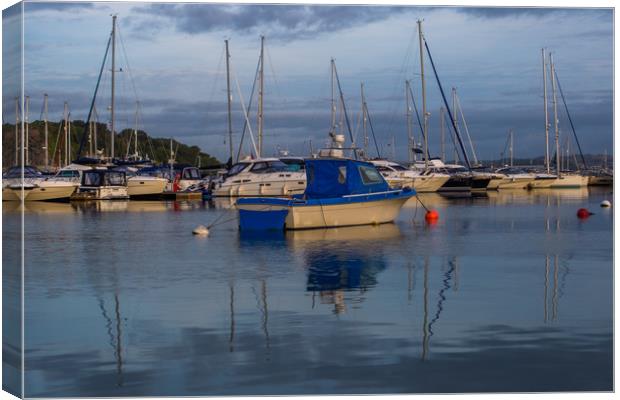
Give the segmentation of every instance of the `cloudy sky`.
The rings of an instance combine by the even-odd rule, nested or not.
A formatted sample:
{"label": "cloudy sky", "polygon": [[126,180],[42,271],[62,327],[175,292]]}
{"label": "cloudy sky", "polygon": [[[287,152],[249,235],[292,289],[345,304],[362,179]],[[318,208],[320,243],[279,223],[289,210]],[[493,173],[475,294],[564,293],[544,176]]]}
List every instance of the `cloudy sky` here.
{"label": "cloudy sky", "polygon": [[[419,106],[422,97],[416,19],[424,19],[423,28],[445,91],[456,86],[472,140],[480,159],[498,158],[503,149],[509,129],[515,130],[515,156],[530,157],[544,154],[544,122],[541,47],[553,52],[558,74],[584,153],[612,152],[613,132],[613,12],[609,9],[398,7],[133,3],[51,3],[27,2],[24,7],[25,91],[31,98],[31,120],[40,118],[43,93],[49,93],[50,119],[61,119],[63,102],[68,100],[73,119],[85,119],[111,28],[111,14],[118,14],[117,70],[117,128],[132,127],[136,98],[142,103],[141,127],[156,137],[173,137],[223,159],[228,157],[224,50],[224,40],[229,38],[233,76],[233,142],[237,147],[244,123],[240,100],[248,103],[260,50],[260,34],[266,37],[265,78],[265,155],[273,154],[278,146],[302,155],[307,154],[310,139],[315,148],[325,143],[330,124],[330,58],[335,58],[353,131],[356,127],[360,108],[360,83],[364,83],[371,120],[383,155],[391,155],[390,140],[396,141],[396,159],[406,160],[405,79],[410,79]],[[19,13],[10,9],[3,12],[3,121],[14,122],[14,100],[20,60],[13,55],[19,48]],[[432,155],[440,155],[439,108],[442,100],[427,57],[425,66],[430,122],[429,138]],[[109,121],[110,72],[104,74],[97,104],[100,121]],[[558,93],[562,142],[572,133]],[[239,85],[243,99],[238,95],[235,81]],[[414,124],[414,133],[419,137],[419,128]],[[255,116],[250,114],[256,133]]]}

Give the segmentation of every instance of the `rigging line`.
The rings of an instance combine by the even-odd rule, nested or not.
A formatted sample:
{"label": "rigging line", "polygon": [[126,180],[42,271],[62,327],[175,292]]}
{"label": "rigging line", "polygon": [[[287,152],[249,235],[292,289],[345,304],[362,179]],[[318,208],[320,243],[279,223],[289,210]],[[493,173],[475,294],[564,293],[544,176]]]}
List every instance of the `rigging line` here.
{"label": "rigging line", "polygon": [[126,51],[122,34],[120,29],[120,25],[117,24],[116,29],[118,33],[121,45],[121,46],[127,67],[133,89],[136,101],[138,101],[140,97],[138,94],[137,89],[135,85],[135,80],[133,76],[132,70],[130,66]]}
{"label": "rigging line", "polygon": [[276,76],[271,57],[270,53],[269,48],[268,46],[265,46],[265,52],[267,56],[268,63],[271,71],[272,77],[274,81],[277,94],[283,98],[284,102],[284,104],[289,104],[288,100],[282,91]]}
{"label": "rigging line", "polygon": [[[417,31],[415,27],[412,31],[411,37],[408,44],[402,64],[400,68],[399,72],[395,78],[392,88],[391,97],[395,98],[398,94],[400,83],[402,81],[402,77],[406,77],[407,73],[405,71],[410,58],[413,51],[413,47],[414,41],[416,37]],[[392,131],[394,122],[397,112],[397,104],[394,103],[390,111],[389,110],[390,117],[387,131],[389,135]]]}
{"label": "rigging line", "polygon": [[357,155],[357,151],[355,149],[355,143],[354,143],[349,119],[346,107],[344,96],[342,91],[340,82],[337,70],[335,64],[334,65],[334,72],[336,79],[336,80],[340,95],[341,103],[347,126],[347,127],[352,144],[354,157],[355,157],[356,161],[358,157]]}
{"label": "rigging line", "polygon": [[373,138],[373,139],[377,153],[378,158],[381,158],[381,156],[378,144],[376,138],[372,122],[369,111],[368,110],[367,104],[368,103],[364,102],[364,106],[369,125]]}
{"label": "rigging line", "polygon": [[[99,86],[104,69],[112,38],[112,33],[110,33],[107,44],[102,64],[100,70],[98,79],[95,88],[95,90],[89,111],[88,116],[85,122],[88,124],[90,120],[93,109],[96,99]],[[80,158],[83,148],[87,134],[85,129],[80,140],[80,144],[78,150],[76,158]]]}
{"label": "rigging line", "polygon": [[[245,107],[242,95],[239,84],[233,69],[231,67],[231,75],[233,76],[237,89],[242,109],[243,109],[246,124],[245,124],[244,128],[246,125],[250,136],[252,146],[255,153],[258,157],[258,152],[256,144],[253,135],[251,127],[249,120],[248,114]],[[240,147],[241,149],[241,142]]]}
{"label": "rigging line", "polygon": [[215,79],[213,79],[213,82],[211,86],[210,94],[207,101],[207,105],[211,104],[213,100],[215,94],[215,90],[220,78],[222,74],[222,65],[224,58],[225,50],[225,46],[223,46],[220,55],[215,74]]}
{"label": "rigging line", "polygon": [[434,62],[427,42],[424,37],[424,45],[427,51],[435,77],[441,93],[444,104],[448,113],[450,117],[451,125],[453,128],[457,138],[465,160],[468,169],[471,170],[471,165],[468,157],[465,151],[465,148],[462,139],[458,130],[456,127],[453,116],[444,93]]}
{"label": "rigging line", "polygon": [[[447,136],[449,136],[453,145],[454,150],[458,150],[457,146],[457,144],[455,141],[454,135],[450,134]],[[444,122],[448,123],[450,121],[446,121],[446,120],[448,117],[446,113],[444,113]],[[457,161],[455,158],[454,162],[456,163]],[[458,157],[458,151],[456,153]]]}
{"label": "rigging line", "polygon": [[[422,135],[422,139],[426,141],[426,135],[424,130],[423,127],[420,116],[415,99],[414,94],[411,83],[409,86],[410,95],[418,123]],[[429,157],[430,159],[430,155],[429,153]]]}
{"label": "rigging line", "polygon": [[[253,83],[251,91],[248,105],[247,110],[243,106],[244,115],[249,115],[255,91],[256,84],[258,79],[258,75],[260,70],[260,59],[258,60]],[[245,135],[245,133],[249,126],[248,118],[244,119],[244,124],[236,158],[237,163],[239,160],[241,151]],[[238,81],[237,84],[238,86]]]}
{"label": "rigging line", "polygon": [[568,118],[575,140],[579,150],[581,159],[585,169],[587,169],[587,165],[578,139],[572,119],[570,115],[566,101],[558,78],[557,71],[554,66],[555,79],[561,96],[563,101]]}
{"label": "rigging line", "polygon": [[460,99],[458,95],[456,95],[456,100],[458,109],[460,113],[463,124],[468,138],[474,161],[475,164],[478,164],[478,160],[473,143],[470,136],[467,124],[465,119],[460,101]]}

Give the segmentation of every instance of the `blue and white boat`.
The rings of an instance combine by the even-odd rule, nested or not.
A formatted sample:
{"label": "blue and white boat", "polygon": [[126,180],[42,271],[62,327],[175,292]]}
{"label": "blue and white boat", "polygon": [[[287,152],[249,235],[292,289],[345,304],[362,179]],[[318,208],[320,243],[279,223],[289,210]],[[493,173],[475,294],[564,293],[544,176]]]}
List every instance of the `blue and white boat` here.
{"label": "blue and white boat", "polygon": [[408,188],[392,190],[373,164],[367,162],[341,158],[305,159],[307,185],[303,194],[284,198],[267,197],[238,199],[236,203],[239,212],[240,230],[291,229],[305,229],[390,223],[395,219],[404,203],[416,194],[415,190]]}

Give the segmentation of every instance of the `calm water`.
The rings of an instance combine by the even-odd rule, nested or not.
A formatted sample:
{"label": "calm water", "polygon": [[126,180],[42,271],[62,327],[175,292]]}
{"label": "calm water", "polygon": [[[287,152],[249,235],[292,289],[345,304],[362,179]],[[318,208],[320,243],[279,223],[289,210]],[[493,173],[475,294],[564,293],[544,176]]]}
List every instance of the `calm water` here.
{"label": "calm water", "polygon": [[[490,193],[484,197],[446,199],[437,195],[422,195],[422,202],[440,211],[441,221],[431,228],[423,222],[423,209],[411,200],[393,225],[240,236],[235,221],[215,227],[207,239],[190,234],[197,224],[207,224],[223,213],[235,216],[228,200],[213,203],[123,202],[92,204],[26,204],[26,287],[25,358],[27,396],[211,395],[230,394],[286,394],[612,390],[613,210],[597,207],[601,200],[612,197],[608,190],[583,190]],[[20,210],[17,204],[3,203],[5,266],[15,262],[13,249],[18,243]],[[576,210],[584,205],[597,213],[584,222],[575,218]]]}

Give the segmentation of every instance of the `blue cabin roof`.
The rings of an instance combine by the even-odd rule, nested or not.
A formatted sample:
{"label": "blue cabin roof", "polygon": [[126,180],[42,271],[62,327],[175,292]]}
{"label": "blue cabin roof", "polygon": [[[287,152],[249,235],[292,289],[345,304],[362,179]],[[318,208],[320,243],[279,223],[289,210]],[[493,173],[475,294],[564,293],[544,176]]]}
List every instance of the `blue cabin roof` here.
{"label": "blue cabin roof", "polygon": [[347,195],[382,192],[390,190],[388,184],[373,164],[367,162],[348,159],[330,158],[322,158],[318,159],[305,159],[306,168],[307,186],[305,192],[305,197],[309,199],[316,198],[322,198],[339,197]]}

